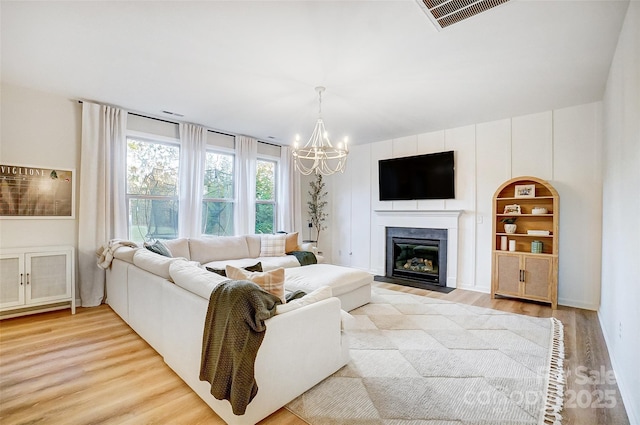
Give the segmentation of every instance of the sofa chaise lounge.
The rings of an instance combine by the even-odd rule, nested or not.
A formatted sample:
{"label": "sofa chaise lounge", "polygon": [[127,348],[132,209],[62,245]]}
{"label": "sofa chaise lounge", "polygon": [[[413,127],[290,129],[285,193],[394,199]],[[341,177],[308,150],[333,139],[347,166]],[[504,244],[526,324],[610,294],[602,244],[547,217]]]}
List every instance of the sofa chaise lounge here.
{"label": "sofa chaise lounge", "polygon": [[[280,256],[260,256],[259,236],[246,236],[168,241],[166,245],[175,258],[164,257],[143,248],[120,248],[115,251],[113,262],[107,270],[107,304],[159,353],[173,370],[228,424],[254,424],[277,410],[345,365],[349,359],[348,348],[341,331],[341,296],[350,309],[366,303],[370,300],[371,275],[362,271],[326,264],[317,264],[302,267],[291,259]],[[228,401],[215,399],[210,393],[210,384],[199,380],[203,328],[208,306],[208,298],[214,288],[226,279],[204,268],[204,264],[217,267],[230,263],[240,267],[253,264],[258,258],[265,270],[285,266],[285,287],[290,290],[301,289],[307,293],[317,291],[324,285],[332,286],[333,296],[306,305],[302,302],[300,307],[274,316],[266,321],[267,330],[255,362],[255,377],[259,387],[258,394],[248,406],[244,415],[235,415]],[[225,262],[224,256],[234,257]]]}

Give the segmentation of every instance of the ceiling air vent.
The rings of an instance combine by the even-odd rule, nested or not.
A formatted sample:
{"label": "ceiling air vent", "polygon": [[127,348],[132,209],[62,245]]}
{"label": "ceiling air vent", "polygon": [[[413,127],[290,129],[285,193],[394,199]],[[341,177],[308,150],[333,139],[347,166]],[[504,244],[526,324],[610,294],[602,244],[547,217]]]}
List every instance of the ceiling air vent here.
{"label": "ceiling air vent", "polygon": [[510,0],[417,0],[418,3],[430,19],[434,24],[438,30],[443,29],[451,25],[486,11],[509,1]]}

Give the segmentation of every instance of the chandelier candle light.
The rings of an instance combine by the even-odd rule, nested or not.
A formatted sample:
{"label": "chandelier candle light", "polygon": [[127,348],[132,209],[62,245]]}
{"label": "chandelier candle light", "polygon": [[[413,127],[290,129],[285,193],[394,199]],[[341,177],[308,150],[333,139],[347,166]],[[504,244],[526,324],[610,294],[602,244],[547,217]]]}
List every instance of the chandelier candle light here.
{"label": "chandelier candle light", "polygon": [[314,89],[318,92],[319,100],[319,116],[310,139],[303,147],[299,147],[299,135],[297,135],[292,154],[294,159],[295,168],[303,175],[309,175],[314,172],[317,174],[330,175],[338,171],[343,172],[346,164],[346,158],[349,152],[346,138],[335,147],[331,143],[325,128],[321,114],[322,110],[322,97],[325,87],[317,87]]}

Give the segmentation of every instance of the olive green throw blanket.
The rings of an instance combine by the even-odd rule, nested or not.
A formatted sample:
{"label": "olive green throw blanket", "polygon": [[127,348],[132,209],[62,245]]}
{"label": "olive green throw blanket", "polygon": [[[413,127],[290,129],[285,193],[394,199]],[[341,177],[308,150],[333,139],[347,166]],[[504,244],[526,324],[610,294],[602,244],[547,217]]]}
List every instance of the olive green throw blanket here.
{"label": "olive green throw blanket", "polygon": [[207,314],[204,326],[200,374],[200,380],[211,383],[211,394],[217,399],[230,401],[234,415],[244,415],[247,406],[257,393],[258,387],[254,375],[254,365],[257,352],[264,338],[266,327],[264,321],[275,314],[276,305],[280,303],[279,298],[265,291],[254,283],[247,281],[234,281],[230,280],[222,283],[215,288],[210,297]]}

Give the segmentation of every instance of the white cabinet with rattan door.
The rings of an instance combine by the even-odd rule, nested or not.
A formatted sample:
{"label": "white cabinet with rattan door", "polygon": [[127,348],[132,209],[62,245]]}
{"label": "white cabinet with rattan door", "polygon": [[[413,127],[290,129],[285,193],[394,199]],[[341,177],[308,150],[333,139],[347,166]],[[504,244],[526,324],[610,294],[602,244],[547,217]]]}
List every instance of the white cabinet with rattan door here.
{"label": "white cabinet with rattan door", "polygon": [[0,318],[12,317],[25,314],[64,308],[71,308],[71,312],[75,314],[74,248],[66,246],[18,248],[0,250]]}

